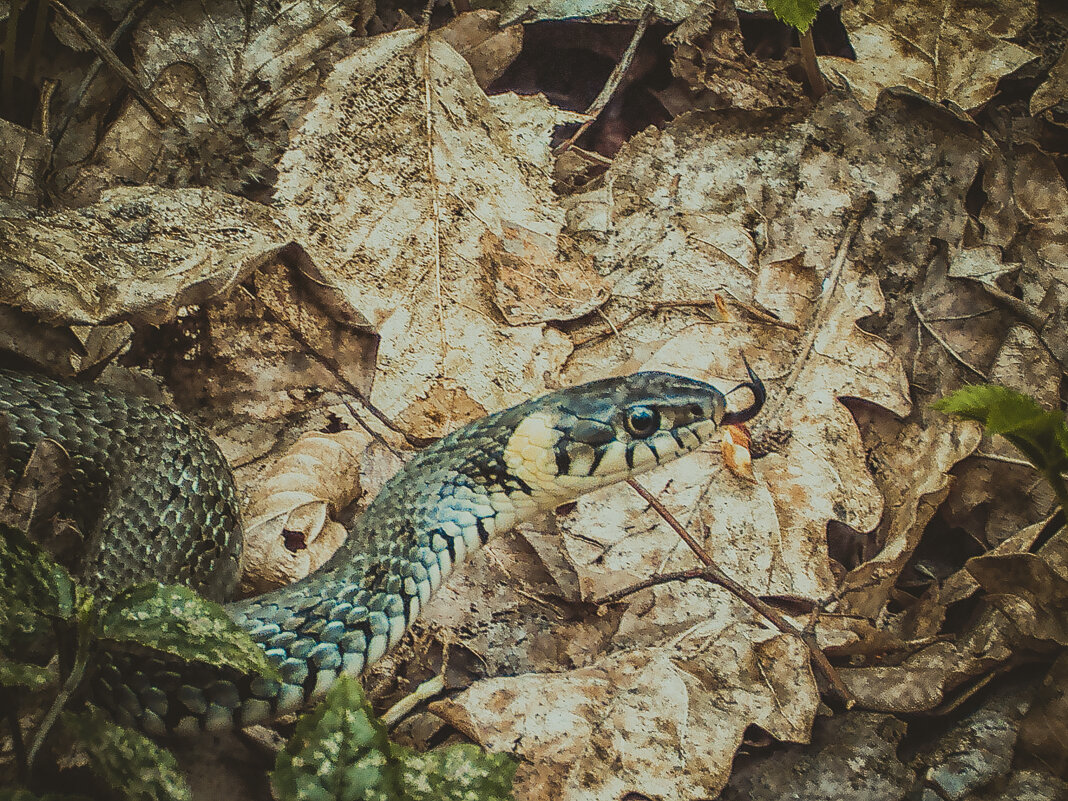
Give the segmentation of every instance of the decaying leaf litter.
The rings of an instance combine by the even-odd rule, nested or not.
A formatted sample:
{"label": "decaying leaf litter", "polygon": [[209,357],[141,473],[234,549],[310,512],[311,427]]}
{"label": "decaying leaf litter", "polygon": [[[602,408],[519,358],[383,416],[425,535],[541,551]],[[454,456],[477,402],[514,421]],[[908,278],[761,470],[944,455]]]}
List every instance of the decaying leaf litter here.
{"label": "decaying leaf litter", "polygon": [[[338,520],[363,505],[412,448],[468,420],[555,387],[644,368],[673,370],[730,388],[744,376],[743,354],[769,386],[769,407],[753,424],[755,482],[734,476],[712,448],[643,479],[733,578],[812,629],[862,710],[907,742],[907,714],[950,720],[1021,664],[1040,678],[1065,641],[1066,535],[1046,519],[1053,501],[1047,487],[998,440],[929,408],[932,401],[970,381],[995,380],[1058,409],[1068,349],[1062,57],[1068,18],[1042,4],[846,3],[840,28],[852,51],[821,54],[820,67],[835,90],[811,99],[789,51],[778,61],[747,50],[735,12],[690,4],[655,6],[657,21],[681,24],[670,36],[653,27],[632,71],[660,47],[679,78],[655,93],[665,113],[659,126],[612,138],[601,128],[601,150],[553,152],[553,134],[585,119],[538,94],[494,93],[518,53],[519,9],[471,12],[427,36],[401,11],[355,3],[268,5],[174,3],[145,7],[129,24],[129,66],[172,118],[159,120],[105,68],[81,97],[73,92],[92,57],[81,44],[56,62],[57,107],[70,115],[59,141],[3,120],[0,316],[4,348],[58,373],[91,375],[157,391],[210,426],[249,497],[247,518],[269,556],[248,586],[295,578],[321,561],[338,539]],[[719,589],[699,581],[663,584],[605,607],[595,601],[652,575],[694,567],[694,557],[646,503],[624,486],[599,493],[490,545],[441,591],[413,634],[365,682],[383,706],[443,669],[450,693],[399,726],[420,744],[458,732],[488,748],[520,755],[517,798],[618,799],[631,792],[663,800],[714,797],[727,784],[738,749],[773,740],[806,743],[825,708],[804,646]],[[1045,700],[1019,699],[1019,762],[1055,767],[1058,717],[1044,712],[1064,682],[1063,655],[1050,670]],[[566,29],[560,18],[639,20],[643,8],[557,3],[536,6],[525,18]],[[902,798],[920,770],[889,769],[882,798]],[[75,12],[104,11],[104,38],[128,10],[83,4]],[[57,42],[81,41],[57,20]]]}

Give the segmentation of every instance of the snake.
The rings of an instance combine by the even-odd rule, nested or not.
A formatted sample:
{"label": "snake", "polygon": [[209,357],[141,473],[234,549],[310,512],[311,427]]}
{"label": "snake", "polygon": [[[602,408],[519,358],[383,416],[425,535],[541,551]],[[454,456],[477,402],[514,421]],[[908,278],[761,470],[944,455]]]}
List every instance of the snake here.
{"label": "snake", "polygon": [[29,373],[0,370],[0,419],[8,428],[7,480],[17,480],[41,440],[54,440],[70,455],[70,514],[87,535],[77,574],[87,588],[103,595],[149,581],[190,586],[206,598],[222,602],[229,617],[261,647],[280,678],[243,674],[223,666],[181,661],[159,654],[111,654],[101,659],[92,681],[93,695],[120,722],[159,737],[246,727],[302,710],[322,698],[341,675],[359,677],[396,644],[450,575],[490,538],[587,493],[637,475],[696,450],[724,426],[744,423],[758,413],[766,398],[763,384],[746,362],[747,382],[754,401],[741,411],[727,411],[727,396],[709,383],[665,372],[645,371],[564,388],[474,421],[417,452],[384,486],[349,527],[347,540],[323,566],[292,585],[233,602],[243,545],[240,504],[232,473],[222,452],[206,432],[173,408],[95,385],[70,383]]}

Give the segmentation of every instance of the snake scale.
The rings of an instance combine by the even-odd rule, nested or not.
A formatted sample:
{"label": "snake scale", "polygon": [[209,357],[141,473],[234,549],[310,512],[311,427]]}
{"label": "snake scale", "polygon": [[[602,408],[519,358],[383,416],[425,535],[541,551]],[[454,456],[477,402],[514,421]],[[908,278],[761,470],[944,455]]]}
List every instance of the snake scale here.
{"label": "snake scale", "polygon": [[[563,389],[472,422],[416,454],[384,487],[350,529],[347,541],[323,567],[291,586],[226,605],[226,610],[277,666],[283,681],[243,675],[201,663],[178,663],[155,657],[114,656],[97,671],[94,694],[120,721],[159,736],[245,726],[297,710],[322,696],[340,674],[358,676],[395,644],[451,572],[489,538],[536,514],[684,455],[708,440],[719,426],[748,421],[764,405],[764,385],[746,364],[754,403],[740,412],[727,412],[725,395],[709,384],[667,373],[644,372]],[[140,398],[20,373],[0,371],[0,412],[10,433],[8,479],[17,478],[41,439],[54,439],[70,454],[72,471],[71,512],[89,534],[79,573],[88,587],[104,594],[151,579],[189,585],[210,599],[225,601],[235,587],[242,543],[239,506],[229,466],[212,440],[179,413]]]}

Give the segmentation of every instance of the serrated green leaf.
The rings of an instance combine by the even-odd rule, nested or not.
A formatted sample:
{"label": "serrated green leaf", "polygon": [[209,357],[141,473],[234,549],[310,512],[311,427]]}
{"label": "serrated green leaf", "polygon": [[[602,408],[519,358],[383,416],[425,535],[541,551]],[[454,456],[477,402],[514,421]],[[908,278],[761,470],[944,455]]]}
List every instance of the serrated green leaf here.
{"label": "serrated green leaf", "polygon": [[1002,386],[986,384],[965,387],[933,403],[935,409],[967,419],[975,420],[983,424],[988,433],[1004,436],[1038,469],[1045,473],[1060,472],[1068,467],[1068,433],[1063,412],[1044,409],[1031,397]]}
{"label": "serrated green leaf", "polygon": [[389,742],[384,725],[374,716],[358,682],[347,677],[341,677],[320,705],[300,721],[292,738],[278,758],[271,779],[280,801],[451,801],[511,801],[516,760],[508,755],[487,753],[474,745],[459,745],[422,754]]}
{"label": "serrated green leaf", "polygon": [[278,756],[271,780],[280,801],[322,801],[356,799],[371,801],[400,801],[399,767],[390,757],[390,746],[384,726],[375,718],[358,682],[342,675],[318,707],[300,720],[287,746]]}
{"label": "serrated green leaf", "polygon": [[52,621],[57,618],[67,621],[72,616],[75,605],[76,586],[65,568],[56,563],[47,553],[16,529],[0,524],[0,651],[11,657],[22,658],[54,640]]}
{"label": "serrated green leaf", "polygon": [[47,553],[18,530],[0,523],[0,604],[12,603],[24,605],[41,614],[69,619],[74,609],[74,583],[67,570],[56,562]]}
{"label": "serrated green leaf", "polygon": [[262,649],[234,623],[220,605],[203,598],[190,588],[153,583],[131,588],[117,595],[108,603],[100,617],[99,635],[102,640],[120,644],[135,644],[186,660],[231,668],[241,673],[254,673],[270,678],[279,679],[278,670],[269,664]]}
{"label": "serrated green leaf", "polygon": [[17,662],[0,657],[0,686],[9,687],[23,687],[35,692],[51,684],[55,677],[52,671],[45,667]]}
{"label": "serrated green leaf", "polygon": [[767,7],[778,19],[803,33],[807,30],[815,19],[819,10],[820,0],[765,0]]}
{"label": "serrated green leaf", "polygon": [[[461,744],[424,753],[409,751],[403,757],[401,780],[403,798],[408,801],[511,801],[513,797],[512,788],[518,760],[506,754],[491,754],[472,744]],[[394,755],[400,749],[394,745]]]}
{"label": "serrated green leaf", "polygon": [[90,707],[88,711],[79,714],[63,713],[63,724],[81,743],[87,752],[93,771],[114,789],[119,796],[130,801],[190,801],[191,793],[173,755],[138,732],[113,724],[100,709]]}

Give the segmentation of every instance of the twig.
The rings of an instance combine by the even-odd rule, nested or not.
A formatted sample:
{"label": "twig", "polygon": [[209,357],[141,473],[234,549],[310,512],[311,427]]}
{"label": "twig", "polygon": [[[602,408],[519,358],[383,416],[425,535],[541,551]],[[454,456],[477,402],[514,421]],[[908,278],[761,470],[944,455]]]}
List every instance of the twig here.
{"label": "twig", "polygon": [[1027,467],[1033,470],[1037,468],[1027,460],[987,453],[982,451],[977,450],[971,455],[979,458],[1004,463],[1016,466],[1022,466]]}
{"label": "twig", "polygon": [[[667,309],[680,308],[714,308],[718,306],[714,299],[700,299],[696,300],[670,300],[645,302],[643,307],[632,313],[618,323],[613,323],[605,316],[604,312],[598,309],[599,314],[610,327],[611,331],[600,331],[573,343],[576,348],[598,341],[612,335],[619,336],[620,330],[641,316]],[[795,331],[801,330],[798,325],[778,319],[770,313],[738,299],[729,290],[724,289],[731,302],[762,322],[779,327]],[[613,300],[639,300],[628,295],[614,295]]]}
{"label": "twig", "polygon": [[436,178],[436,169],[434,153],[433,102],[431,86],[429,29],[433,0],[427,0],[424,16],[423,46],[424,50],[424,103],[428,176],[431,186],[431,195],[433,219],[433,246],[436,305],[438,318],[441,350],[441,377],[446,378],[446,360],[448,353],[448,339],[443,305],[442,284],[440,209],[439,190]]}
{"label": "twig", "polygon": [[611,100],[621,83],[631,65],[639,43],[647,28],[651,18],[653,9],[651,5],[646,5],[629,44],[618,63],[613,70],[601,91],[585,112],[589,117],[568,140],[562,143],[554,149],[554,154],[559,155],[572,147],[577,140],[594,122]]}
{"label": "twig", "polygon": [[445,683],[444,676],[440,674],[417,686],[415,690],[407,695],[392,706],[383,714],[381,719],[387,728],[392,728],[405,716],[420,703],[436,695],[445,689]]}
{"label": "twig", "polygon": [[911,303],[914,312],[920,324],[932,337],[938,344],[942,346],[951,357],[961,365],[984,381],[989,381],[988,377],[980,370],[969,363],[950,346],[931,326],[925,317],[920,311],[915,298],[913,296]]}
{"label": "twig", "polygon": [[118,57],[114,52],[80,17],[58,0],[49,0],[56,11],[70,23],[90,48],[117,74],[145,107],[160,126],[166,127],[172,124],[174,120],[172,112],[142,86],[134,74]]}
{"label": "twig", "polygon": [[802,641],[810,652],[815,667],[848,709],[854,705],[855,698],[838,676],[809,629],[800,629],[771,606],[726,575],[689,533],[663,504],[632,478],[626,482],[658,513],[689,547],[705,567],[652,578],[606,597],[596,603],[605,603],[617,600],[636,591],[669,581],[701,578],[723,588],[745,603],[769,621],[782,632],[794,635]]}
{"label": "twig", "polygon": [[[90,66],[72,97],[66,104],[53,141],[59,142],[77,110],[79,104],[86,94],[90,86],[104,64],[104,60],[98,56]],[[129,28],[139,19],[147,0],[137,0],[129,9],[110,35],[106,43],[107,49],[112,53]]]}
{"label": "twig", "polygon": [[34,119],[34,130],[47,138],[51,139],[50,126],[50,109],[52,98],[60,82],[50,78],[42,79],[40,93]]}
{"label": "twig", "polygon": [[814,348],[816,340],[825,324],[830,311],[831,301],[836,294],[843,269],[852,243],[864,218],[872,204],[872,195],[869,193],[853,204],[851,217],[844,233],[819,299],[816,312],[813,316],[809,331],[785,382],[776,394],[775,399],[764,411],[764,422],[771,420],[780,410],[806,364]]}
{"label": "twig", "polygon": [[1007,308],[1031,326],[1037,332],[1041,332],[1052,314],[1043,311],[1034,305],[1012,295],[1001,289],[992,282],[977,278],[967,277],[967,280],[972,281],[984,290],[992,299]]}

